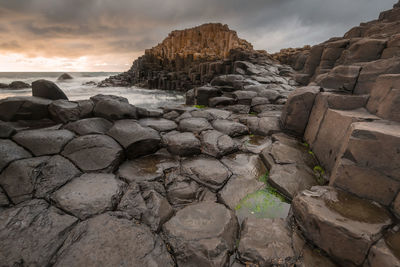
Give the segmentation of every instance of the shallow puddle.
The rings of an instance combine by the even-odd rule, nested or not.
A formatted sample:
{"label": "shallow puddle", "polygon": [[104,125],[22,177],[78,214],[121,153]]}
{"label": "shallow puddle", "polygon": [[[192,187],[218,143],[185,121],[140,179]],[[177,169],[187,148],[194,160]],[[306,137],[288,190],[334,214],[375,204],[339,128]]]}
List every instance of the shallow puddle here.
{"label": "shallow puddle", "polygon": [[247,217],[264,218],[286,218],[289,212],[290,204],[282,197],[278,194],[271,188],[267,188],[262,190],[257,191],[248,195],[243,199],[238,204],[235,209],[236,210],[236,214],[240,223]]}

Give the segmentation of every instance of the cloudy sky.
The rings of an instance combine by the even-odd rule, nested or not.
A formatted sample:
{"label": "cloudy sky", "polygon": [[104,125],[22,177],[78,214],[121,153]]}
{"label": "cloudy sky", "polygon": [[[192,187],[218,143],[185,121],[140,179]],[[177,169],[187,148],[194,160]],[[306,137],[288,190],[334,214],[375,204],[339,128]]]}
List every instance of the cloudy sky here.
{"label": "cloudy sky", "polygon": [[230,28],[237,31],[239,36],[251,42],[256,49],[264,49],[272,53],[286,47],[295,47],[322,42],[334,36],[342,36],[346,31],[362,22],[376,19],[381,11],[390,9],[397,0],[0,0],[0,71],[122,71],[128,69],[134,59],[142,54],[144,50],[158,44],[171,30],[188,28],[208,22],[219,22],[228,24]]}

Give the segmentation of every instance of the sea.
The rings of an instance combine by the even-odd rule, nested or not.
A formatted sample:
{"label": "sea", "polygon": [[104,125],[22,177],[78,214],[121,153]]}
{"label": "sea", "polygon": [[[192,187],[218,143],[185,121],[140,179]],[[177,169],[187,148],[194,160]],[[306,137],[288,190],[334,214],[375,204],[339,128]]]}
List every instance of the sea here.
{"label": "sea", "polygon": [[[57,78],[65,72],[0,72],[0,83],[4,83],[8,84],[14,81],[22,81],[31,84],[34,80],[44,79],[49,80],[54,82],[63,90],[70,100],[83,100],[88,99],[92,96],[99,94],[110,94],[124,97],[128,99],[131,104],[141,107],[152,108],[156,108],[171,104],[180,104],[184,103],[184,94],[181,92],[139,88],[134,86],[130,87],[110,87],[100,88],[95,85],[84,85],[85,83],[93,81],[97,83],[105,79],[110,76],[119,74],[115,72],[68,72],[73,78],[72,80],[58,81]],[[30,88],[28,89],[14,90],[0,89],[0,99],[15,96],[31,96],[32,92]]]}

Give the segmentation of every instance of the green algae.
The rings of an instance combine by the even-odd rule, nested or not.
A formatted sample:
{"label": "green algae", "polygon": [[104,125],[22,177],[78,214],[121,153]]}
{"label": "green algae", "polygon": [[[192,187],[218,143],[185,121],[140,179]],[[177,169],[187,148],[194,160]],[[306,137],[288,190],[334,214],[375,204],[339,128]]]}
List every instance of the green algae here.
{"label": "green algae", "polygon": [[201,109],[206,108],[206,106],[204,105],[194,105],[193,107]]}
{"label": "green algae", "polygon": [[269,175],[269,171],[267,170],[265,174],[259,177],[259,179],[258,179],[260,182],[267,183],[267,182]]}

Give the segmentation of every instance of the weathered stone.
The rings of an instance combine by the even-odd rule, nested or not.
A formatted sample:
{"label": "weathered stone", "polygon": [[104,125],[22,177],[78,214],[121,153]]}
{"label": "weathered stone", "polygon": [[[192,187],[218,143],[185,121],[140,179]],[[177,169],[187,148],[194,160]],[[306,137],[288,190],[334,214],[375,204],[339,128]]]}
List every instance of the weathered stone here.
{"label": "weathered stone", "polygon": [[347,65],[352,63],[363,62],[367,62],[379,59],[382,53],[382,52],[386,45],[387,40],[383,39],[376,39],[364,38],[351,44],[349,48],[344,52],[338,62],[342,62]]}
{"label": "weathered stone", "polygon": [[86,118],[88,119],[84,119],[66,124],[64,127],[66,129],[74,132],[79,135],[98,134],[104,134],[114,125],[110,122],[102,118]]}
{"label": "weathered stone", "polygon": [[227,111],[229,111],[236,114],[249,114],[250,110],[251,107],[248,105],[241,105],[235,104],[237,105],[231,105],[223,108]]}
{"label": "weathered stone", "polygon": [[50,117],[49,116],[48,107],[51,101],[43,98],[33,97],[9,97],[11,98],[0,99],[0,120],[6,121],[29,120],[38,120]]}
{"label": "weathered stone", "polygon": [[20,81],[14,81],[10,83],[7,87],[14,90],[16,89],[20,89],[31,88],[31,85],[27,83]]}
{"label": "weathered stone", "polygon": [[115,122],[113,126],[107,133],[108,135],[112,137],[116,140],[124,147],[126,151],[127,157],[131,159],[139,157],[145,155],[151,154],[155,152],[159,149],[161,138],[157,131],[151,128],[147,127],[142,127],[140,124],[133,120],[121,120]]}
{"label": "weathered stone", "polygon": [[244,78],[242,75],[239,75],[231,74],[229,75],[222,75],[215,78],[211,81],[211,85],[214,86],[228,86],[236,88],[238,90],[240,90],[240,88],[243,82]]}
{"label": "weathered stone", "polygon": [[79,120],[81,118],[87,117],[91,115],[94,106],[93,102],[89,100],[73,102],[65,100],[57,100],[52,102],[49,106],[49,111],[51,116],[54,120],[58,122],[65,123]]}
{"label": "weathered stone", "polygon": [[247,120],[247,124],[249,128],[251,133],[258,135],[264,136],[268,136],[272,134],[280,131],[280,129],[279,118],[275,117],[263,117],[261,118],[255,117]]}
{"label": "weathered stone", "polygon": [[224,266],[228,264],[229,260],[229,255],[234,249],[238,228],[238,224],[235,215],[223,206],[224,205],[208,202],[201,203],[189,206],[177,212],[175,216],[162,227],[169,243],[173,249],[179,266]]}
{"label": "weathered stone", "polygon": [[256,135],[249,135],[251,136],[246,136],[241,139],[240,141],[242,144],[240,148],[241,151],[247,153],[259,154],[266,148],[271,145],[271,141],[269,137],[260,136]]}
{"label": "weathered stone", "polygon": [[259,219],[249,218],[244,221],[242,225],[240,242],[238,248],[240,260],[244,262],[250,262],[259,266],[283,266],[292,262],[295,257],[292,247],[290,233],[283,219]]}
{"label": "weathered stone", "polygon": [[159,151],[158,153],[151,155],[128,161],[124,162],[120,167],[118,171],[118,175],[125,180],[129,182],[133,182],[152,181],[160,180],[163,176],[164,172],[169,169],[179,167],[179,161],[174,157],[165,151]]}
{"label": "weathered stone", "polygon": [[68,183],[55,192],[50,198],[61,208],[73,214],[83,220],[90,216],[104,212],[113,209],[118,203],[122,195],[122,189],[125,184],[121,181],[116,179],[114,175],[110,174],[93,173],[91,174],[84,174]]}
{"label": "weathered stone", "polygon": [[314,186],[319,185],[313,171],[308,167],[304,165],[289,164],[279,165],[281,164],[276,164],[272,166],[269,174],[268,181],[271,185],[288,198],[292,199],[300,192],[304,190],[309,189]]}
{"label": "weathered stone", "polygon": [[7,196],[3,190],[4,189],[0,188],[0,209],[9,205],[10,203],[10,202]]}
{"label": "weathered stone", "polygon": [[160,132],[165,132],[174,130],[177,128],[177,124],[174,121],[168,120],[161,118],[145,118],[147,119],[143,119],[139,120],[139,124],[144,127],[149,127],[154,129]]}
{"label": "weathered stone", "polygon": [[136,107],[139,118],[159,118],[163,116],[163,110],[158,108],[156,109],[148,109],[140,107]]}
{"label": "weathered stone", "polygon": [[118,98],[111,96],[105,96],[99,95],[101,96],[95,96],[90,99],[96,104],[93,111],[95,116],[100,117],[111,120],[132,119],[137,119],[138,117],[137,111],[135,106],[128,104],[127,100]]}
{"label": "weathered stone", "polygon": [[331,71],[325,74],[320,75],[315,79],[315,83],[325,88],[341,90],[349,92],[352,92],[356,84],[361,68],[360,66],[345,65],[339,65],[331,70]]}
{"label": "weathered stone", "polygon": [[68,158],[83,171],[109,171],[111,172],[116,169],[124,157],[123,150],[119,144],[110,137],[103,135],[86,135],[74,139],[70,142],[67,145],[62,153],[62,155]]}
{"label": "weathered stone", "polygon": [[31,200],[5,210],[0,213],[0,238],[2,241],[0,244],[0,261],[3,266],[16,266],[20,265],[33,266],[46,266],[50,265],[50,260],[64,241],[73,224],[78,220],[75,217],[68,215],[57,209],[50,206],[45,200]]}
{"label": "weathered stone", "polygon": [[166,146],[169,152],[173,154],[183,156],[187,156],[200,153],[201,144],[199,140],[195,137],[193,133],[188,132],[182,133],[176,132],[172,132],[163,136],[163,142]]}
{"label": "weathered stone", "polygon": [[39,156],[57,154],[61,152],[61,151],[68,142],[74,138],[74,134],[67,130],[42,130],[34,130],[22,131],[14,135],[13,140],[20,145],[32,152],[35,156]]}
{"label": "weathered stone", "polygon": [[400,74],[392,74],[388,75],[382,75],[377,78],[376,84],[372,87],[371,94],[367,107],[370,112],[384,119],[400,122],[400,111],[399,107],[400,103]]}
{"label": "weathered stone", "polygon": [[264,165],[257,155],[238,153],[223,158],[222,160],[223,164],[229,168],[232,173],[232,176],[222,190],[219,191],[219,196],[222,202],[230,208],[234,210],[240,201],[249,194],[261,189],[265,187],[265,183],[261,179],[266,173],[267,171]]}
{"label": "weathered stone", "polygon": [[314,187],[310,190],[304,191],[296,196],[292,203],[293,211],[297,222],[306,238],[323,250],[331,256],[339,260],[345,266],[350,264],[361,265],[366,257],[370,246],[382,236],[381,231],[391,224],[391,219],[386,210],[377,205],[344,192],[330,187]]}
{"label": "weathered stone", "polygon": [[33,82],[32,85],[32,96],[37,97],[54,100],[63,99],[68,100],[68,98],[62,90],[54,83],[50,81],[41,79],[43,80],[38,80]]}
{"label": "weathered stone", "polygon": [[6,122],[0,121],[0,138],[9,138],[14,134],[15,134],[17,130],[16,127],[11,124]]}
{"label": "weathered stone", "polygon": [[283,128],[294,133],[298,135],[303,135],[306,128],[307,124],[314,102],[316,96],[319,92],[319,87],[303,87],[297,89],[291,93],[282,113],[281,117],[281,121]]}
{"label": "weathered stone", "polygon": [[214,97],[209,99],[209,101],[208,105],[211,107],[220,107],[225,106],[232,105],[236,103],[235,99],[234,99],[230,97],[222,96],[220,97]]}
{"label": "weathered stone", "polygon": [[27,151],[10,140],[0,140],[0,172],[9,164],[14,161],[17,160],[31,157],[31,154]]}
{"label": "weathered stone", "polygon": [[220,96],[222,93],[220,89],[214,87],[206,86],[202,86],[204,87],[199,87],[194,89],[194,97],[195,99],[194,104],[198,105],[202,105],[207,106],[209,103],[209,99],[215,97]]}
{"label": "weathered stone", "polygon": [[211,157],[199,156],[183,161],[182,166],[182,174],[187,176],[199,183],[205,186],[210,188],[212,191],[216,191],[222,187],[231,175],[230,171],[219,161]]}
{"label": "weathered stone", "polygon": [[233,139],[227,135],[214,130],[204,131],[201,134],[200,139],[202,143],[202,151],[203,153],[214,157],[219,158],[227,154],[234,152],[237,148],[237,146]]}
{"label": "weathered stone", "polygon": [[207,109],[196,110],[191,112],[191,114],[193,117],[197,117],[204,118],[210,121],[212,121],[218,119],[228,119],[229,117],[232,113],[228,111],[220,109],[210,108],[205,108]]}
{"label": "weathered stone", "polygon": [[235,91],[233,94],[237,100],[238,102],[238,104],[246,105],[250,105],[252,101],[253,98],[257,96],[257,92],[249,91],[243,91],[237,90],[239,91]]}
{"label": "weathered stone", "polygon": [[222,120],[218,119],[213,122],[212,125],[217,131],[221,132],[230,136],[233,137],[244,135],[248,133],[248,128],[244,125],[240,123],[228,120]]}
{"label": "weathered stone", "polygon": [[59,81],[70,80],[74,78],[70,75],[71,74],[66,73],[64,73],[58,77],[57,80]]}
{"label": "weathered stone", "polygon": [[187,132],[200,133],[205,130],[209,130],[213,128],[211,126],[210,124],[206,119],[202,118],[188,118],[181,120],[179,124],[179,130],[183,132]]}
{"label": "weathered stone", "polygon": [[364,266],[369,267],[376,267],[385,266],[400,267],[399,252],[400,247],[399,246],[400,233],[392,230],[386,235],[386,237],[379,240],[376,244],[371,247],[367,260]]}
{"label": "weathered stone", "polygon": [[165,113],[163,116],[164,119],[170,120],[174,120],[180,116],[180,112],[179,114],[177,111],[172,111]]}
{"label": "weathered stone", "polygon": [[54,258],[54,266],[122,266],[126,265],[150,267],[151,266],[162,266],[173,267],[174,263],[165,246],[160,237],[151,233],[149,229],[143,225],[139,225],[134,222],[116,214],[103,214],[83,222],[79,223],[72,231]]}

